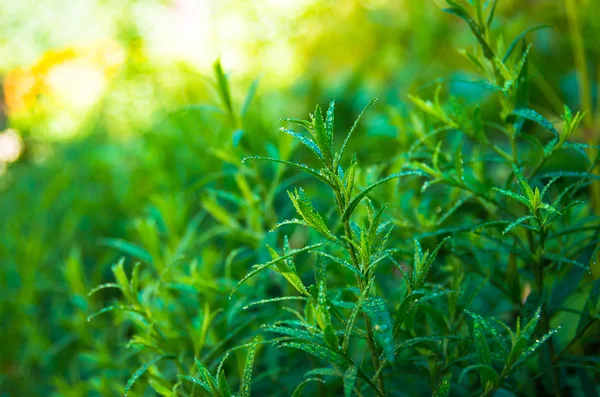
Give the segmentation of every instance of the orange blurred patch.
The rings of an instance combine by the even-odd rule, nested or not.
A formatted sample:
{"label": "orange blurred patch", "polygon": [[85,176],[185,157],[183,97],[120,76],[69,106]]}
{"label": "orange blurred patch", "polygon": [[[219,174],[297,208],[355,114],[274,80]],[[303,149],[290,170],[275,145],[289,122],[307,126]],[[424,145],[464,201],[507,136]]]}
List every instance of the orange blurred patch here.
{"label": "orange blurred patch", "polygon": [[74,66],[79,70],[83,68],[102,77],[107,81],[115,75],[125,58],[124,50],[117,42],[106,40],[82,46],[74,46],[59,50],[51,50],[45,53],[35,64],[28,68],[15,69],[6,75],[4,81],[4,94],[8,114],[17,113],[31,109],[35,106],[38,95],[43,94],[56,94],[69,89],[67,85],[74,87],[85,85],[88,81],[78,81],[77,77],[87,75],[83,73],[72,75],[70,79],[62,79],[57,82],[53,76],[62,69],[68,70]]}

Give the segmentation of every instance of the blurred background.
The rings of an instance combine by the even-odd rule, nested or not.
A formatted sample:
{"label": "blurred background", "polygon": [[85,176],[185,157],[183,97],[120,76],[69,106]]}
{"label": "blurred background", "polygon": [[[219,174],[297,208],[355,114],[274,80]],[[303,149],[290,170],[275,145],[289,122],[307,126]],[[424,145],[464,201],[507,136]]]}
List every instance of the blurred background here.
{"label": "blurred background", "polygon": [[[444,0],[77,0],[0,0],[0,75],[2,87],[0,126],[0,307],[0,395],[46,395],[51,390],[60,395],[88,395],[84,385],[100,362],[110,362],[111,356],[100,347],[109,337],[98,337],[84,320],[89,310],[85,295],[92,286],[110,280],[109,266],[116,254],[98,242],[100,237],[136,238],[137,218],[158,209],[175,211],[174,229],[198,207],[200,186],[235,162],[227,154],[260,154],[278,149],[279,117],[305,117],[315,106],[336,98],[336,114],[340,128],[347,127],[370,98],[380,96],[361,136],[373,137],[366,146],[356,139],[354,150],[374,163],[396,153],[405,140],[406,96],[411,93],[429,94],[424,85],[439,78],[474,76],[459,48],[476,45],[465,23],[443,12]],[[598,142],[600,51],[600,6],[597,0],[500,0],[495,25],[506,44],[525,29],[542,23],[552,26],[527,35],[531,43],[532,107],[555,121],[564,104],[588,111],[580,140]],[[228,77],[235,115],[227,113],[214,76],[214,65],[217,58]],[[486,93],[474,86],[459,83],[449,85],[448,92],[466,102],[484,101]],[[381,148],[373,159],[369,149],[374,146]],[[99,391],[103,376],[94,379]]]}

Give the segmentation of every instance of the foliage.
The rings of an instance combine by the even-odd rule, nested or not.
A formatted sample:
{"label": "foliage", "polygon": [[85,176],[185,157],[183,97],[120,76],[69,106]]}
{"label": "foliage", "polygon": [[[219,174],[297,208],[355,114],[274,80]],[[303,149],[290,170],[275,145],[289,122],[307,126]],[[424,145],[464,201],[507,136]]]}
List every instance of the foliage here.
{"label": "foliage", "polygon": [[[8,188],[3,208],[19,208],[15,214],[3,209],[5,242],[0,252],[7,262],[1,273],[8,292],[0,314],[12,321],[3,331],[2,359],[6,374],[1,384],[10,393],[72,395],[248,396],[253,395],[301,395],[316,391],[321,395],[597,395],[599,356],[593,334],[598,329],[600,286],[597,259],[600,249],[597,187],[600,158],[597,143],[578,140],[587,113],[564,106],[560,121],[550,121],[530,91],[533,45],[527,41],[531,28],[506,44],[495,24],[497,1],[446,0],[445,12],[466,22],[475,46],[461,51],[477,75],[459,83],[485,89],[484,100],[473,104],[447,90],[457,80],[443,79],[409,96],[411,106],[387,111],[388,122],[400,130],[393,147],[376,150],[375,137],[363,135],[365,120],[378,111],[383,100],[367,102],[353,123],[339,109],[341,100],[315,109],[308,119],[285,118],[279,132],[261,117],[265,103],[256,97],[256,83],[239,96],[218,60],[213,67],[217,106],[194,106],[173,112],[137,142],[112,147],[102,133],[57,152],[54,161],[42,166],[15,164],[15,186]],[[41,184],[35,178],[51,180],[36,197],[26,197],[30,184]],[[200,125],[203,134],[188,133]]]}

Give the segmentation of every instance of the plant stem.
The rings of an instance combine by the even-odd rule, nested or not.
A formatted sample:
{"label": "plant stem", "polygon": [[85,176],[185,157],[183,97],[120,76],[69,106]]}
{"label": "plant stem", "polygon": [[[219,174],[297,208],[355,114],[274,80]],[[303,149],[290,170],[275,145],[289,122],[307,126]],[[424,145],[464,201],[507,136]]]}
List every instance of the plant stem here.
{"label": "plant stem", "polygon": [[[540,242],[540,253],[541,257],[538,263],[537,278],[536,283],[539,300],[543,300],[544,269],[547,264],[547,260],[543,256],[545,248],[545,243],[547,232],[540,218],[538,218],[538,222],[540,230],[539,234]],[[546,304],[542,302],[541,320],[542,330],[543,334],[547,334],[550,330],[550,316]],[[559,368],[554,368],[552,371],[552,380],[555,396],[560,397],[562,396],[561,390],[560,375]],[[553,341],[549,339],[548,344],[549,352],[552,364],[556,361],[556,353]]]}
{"label": "plant stem", "polygon": [[[380,367],[380,362],[374,337],[373,328],[370,320],[367,314],[364,312],[364,317],[367,334],[367,341],[372,358],[374,369],[378,374],[376,380],[377,386],[385,396],[385,389],[382,371],[379,371]],[[349,245],[348,249],[354,266],[358,269],[361,268],[353,245]],[[351,240],[353,236],[350,226],[349,220],[344,221],[344,231],[347,238]],[[365,287],[365,283],[357,277],[357,280],[361,294]]]}
{"label": "plant stem", "polygon": [[[375,342],[372,324],[366,313],[364,313],[364,317],[366,328],[368,346],[370,351],[375,372],[378,374],[376,380],[377,388],[381,391],[382,395],[385,395],[385,386],[382,371],[379,370],[381,365],[377,351],[377,347]],[[352,263],[355,268],[364,272],[360,264],[355,248],[352,244],[348,244],[348,251],[351,257]],[[346,204],[343,193],[336,189],[335,193],[340,213],[343,214]],[[343,223],[345,236],[349,241],[353,240],[353,234],[350,225],[350,220],[346,219]],[[357,276],[356,281],[362,294],[367,284],[364,282]],[[368,278],[367,273],[364,278]]]}

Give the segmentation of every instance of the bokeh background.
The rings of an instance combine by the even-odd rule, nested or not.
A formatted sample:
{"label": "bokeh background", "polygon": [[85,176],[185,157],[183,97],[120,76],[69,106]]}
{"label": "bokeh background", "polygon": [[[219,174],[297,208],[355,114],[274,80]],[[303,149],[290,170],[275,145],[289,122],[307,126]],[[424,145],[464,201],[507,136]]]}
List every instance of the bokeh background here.
{"label": "bokeh background", "polygon": [[[0,0],[0,75],[2,86],[0,132],[0,395],[87,395],[111,389],[107,372],[125,368],[124,362],[112,362],[111,337],[85,322],[90,309],[86,294],[92,286],[110,280],[110,266],[117,254],[101,242],[104,237],[139,240],[140,218],[152,212],[170,213],[171,230],[183,230],[190,216],[203,206],[217,218],[224,215],[202,195],[202,187],[231,171],[232,153],[260,154],[270,150],[286,151],[278,139],[279,117],[304,117],[316,105],[336,99],[336,115],[343,129],[373,96],[381,96],[360,137],[369,137],[368,144],[352,143],[358,155],[376,162],[395,154],[408,138],[404,128],[408,93],[428,94],[428,83],[440,78],[470,78],[469,62],[458,50],[475,44],[465,24],[442,11],[444,0],[77,0]],[[545,23],[552,27],[528,34],[531,43],[532,107],[555,121],[564,105],[588,111],[579,140],[597,143],[599,138],[600,4],[597,0],[501,0],[495,25],[507,44],[526,28]],[[215,82],[214,65],[218,58],[228,77],[236,116],[226,113]],[[486,92],[472,85],[452,83],[447,90],[465,102],[485,102]],[[205,267],[219,260],[223,253],[209,247],[202,252]]]}

